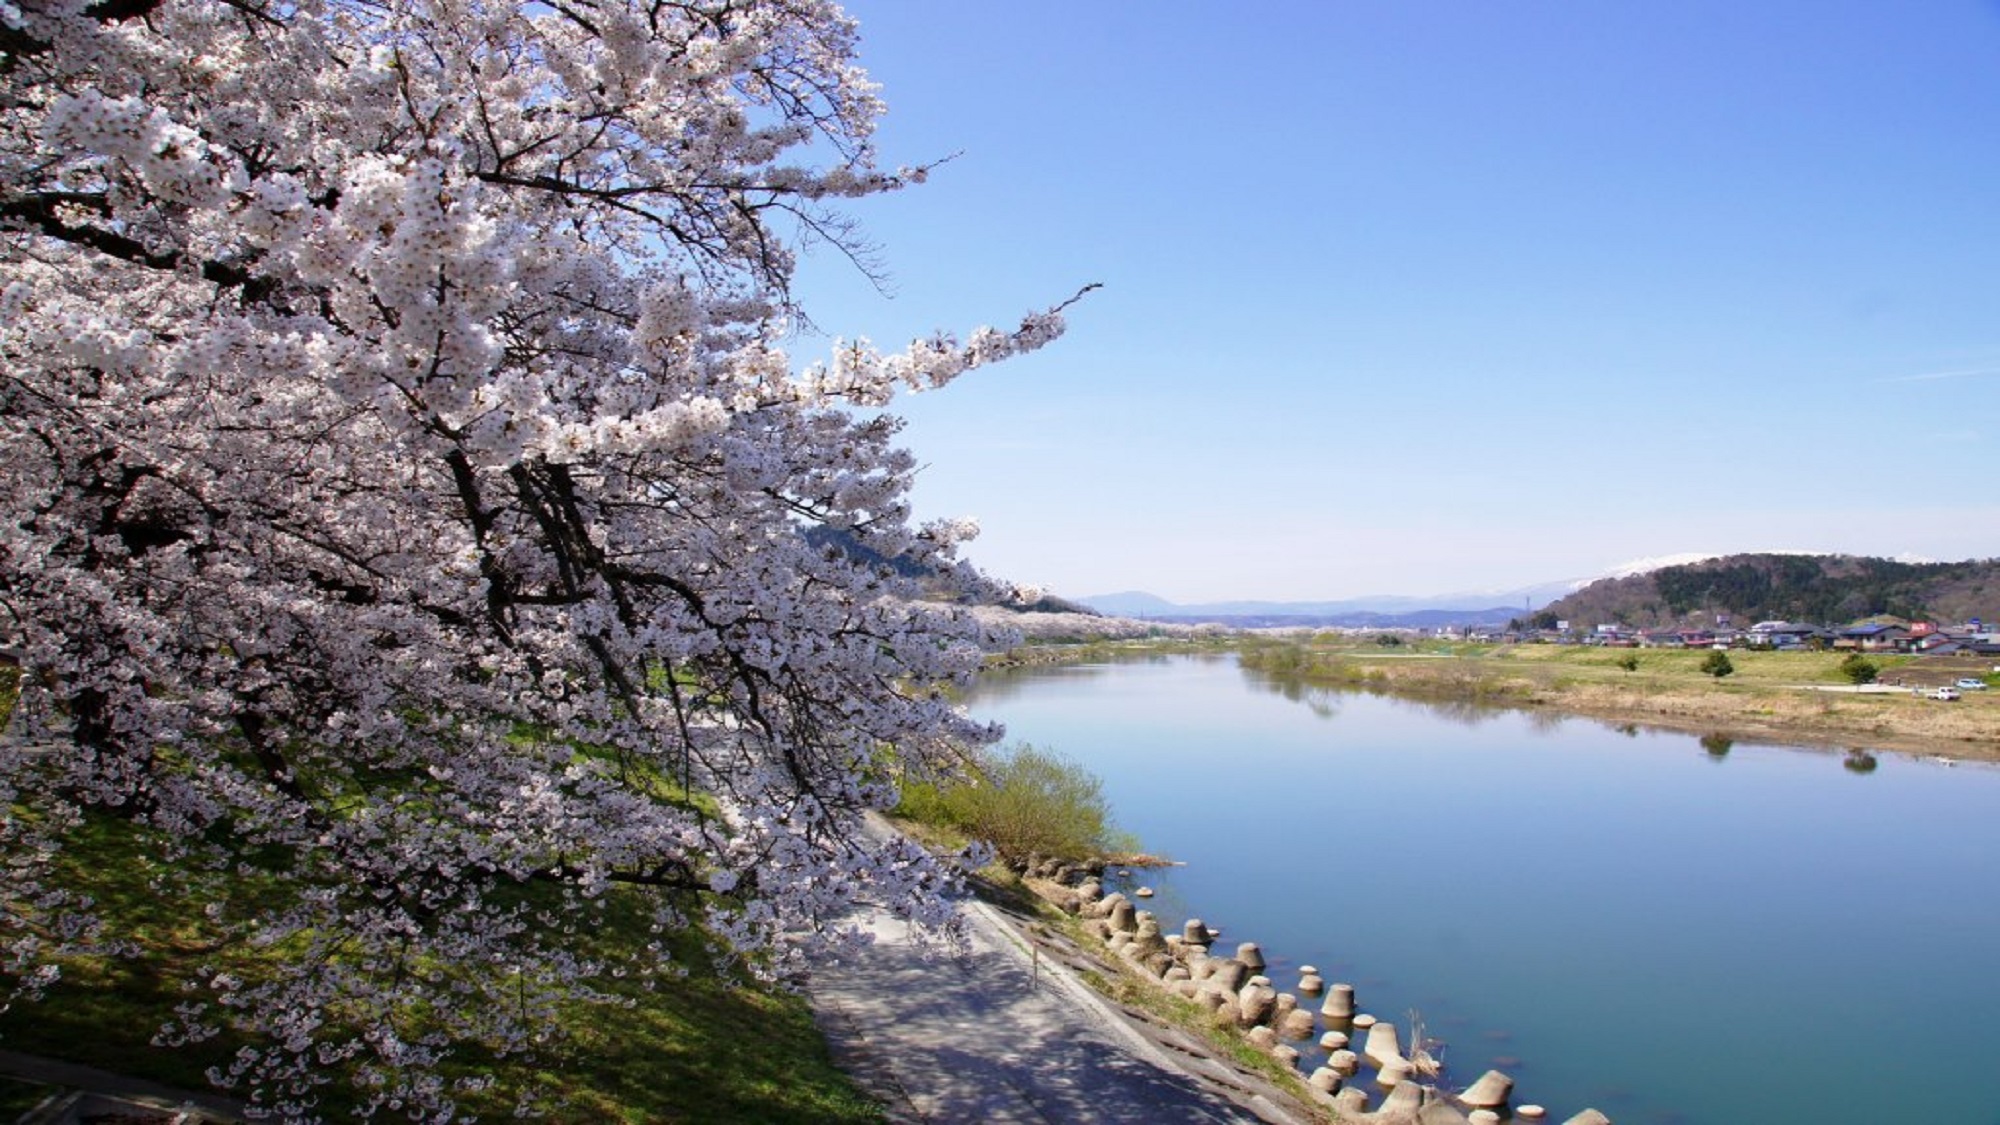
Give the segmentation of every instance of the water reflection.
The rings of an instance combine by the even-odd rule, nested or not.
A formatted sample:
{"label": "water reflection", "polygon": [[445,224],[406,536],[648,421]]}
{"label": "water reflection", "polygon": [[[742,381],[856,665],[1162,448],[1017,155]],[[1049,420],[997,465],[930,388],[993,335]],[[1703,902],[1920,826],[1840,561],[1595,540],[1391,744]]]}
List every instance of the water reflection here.
{"label": "water reflection", "polygon": [[1386,700],[1398,706],[1408,707],[1462,726],[1476,727],[1510,714],[1525,714],[1541,729],[1552,729],[1562,724],[1567,717],[1543,708],[1497,702],[1489,699],[1415,696],[1370,683],[1332,685],[1306,681],[1299,677],[1245,667],[1240,667],[1245,682],[1258,689],[1304,705],[1320,718],[1331,719],[1341,715],[1343,700],[1358,697]]}
{"label": "water reflection", "polygon": [[1699,741],[1702,748],[1712,759],[1719,761],[1726,757],[1734,746],[1734,740],[1728,736],[1720,733],[1711,733],[1701,737]]}

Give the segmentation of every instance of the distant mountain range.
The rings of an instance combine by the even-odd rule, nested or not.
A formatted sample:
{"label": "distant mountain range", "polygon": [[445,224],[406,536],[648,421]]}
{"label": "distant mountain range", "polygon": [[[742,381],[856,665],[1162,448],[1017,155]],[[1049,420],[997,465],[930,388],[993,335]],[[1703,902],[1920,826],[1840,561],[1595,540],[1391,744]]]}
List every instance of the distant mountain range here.
{"label": "distant mountain range", "polygon": [[1504,624],[1573,591],[1590,580],[1571,579],[1502,591],[1473,592],[1429,597],[1384,595],[1328,601],[1235,601],[1180,605],[1146,592],[1130,591],[1074,599],[1099,612],[1110,616],[1190,623],[1211,622],[1245,627],[1285,625],[1362,628],[1434,628],[1449,625]]}
{"label": "distant mountain range", "polygon": [[1097,612],[1111,616],[1186,623],[1213,622],[1241,627],[1282,626],[1365,628],[1427,628],[1569,621],[1582,628],[1615,621],[1640,628],[1684,624],[1725,614],[1741,624],[1780,618],[1831,625],[1877,613],[1953,620],[2000,619],[2000,559],[1951,563],[1796,552],[1765,552],[1731,555],[1685,554],[1633,561],[1603,576],[1553,581],[1504,591],[1469,592],[1431,597],[1377,596],[1328,601],[1235,601],[1180,605],[1149,593],[1132,591],[1073,599]]}

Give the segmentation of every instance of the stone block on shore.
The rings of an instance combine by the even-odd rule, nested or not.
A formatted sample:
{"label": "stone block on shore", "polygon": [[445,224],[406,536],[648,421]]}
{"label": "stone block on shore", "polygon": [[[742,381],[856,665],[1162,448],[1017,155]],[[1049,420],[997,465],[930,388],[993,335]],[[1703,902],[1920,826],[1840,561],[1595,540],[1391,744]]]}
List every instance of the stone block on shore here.
{"label": "stone block on shore", "polygon": [[1513,1083],[1511,1078],[1500,1071],[1489,1069],[1474,1082],[1460,1097],[1463,1102],[1476,1108],[1495,1108],[1505,1105],[1511,1094]]}
{"label": "stone block on shore", "polygon": [[1251,970],[1241,962],[1233,958],[1219,960],[1211,959],[1212,971],[1208,979],[1223,989],[1232,993],[1240,990],[1251,976]]}
{"label": "stone block on shore", "polygon": [[1238,945],[1235,959],[1246,965],[1254,972],[1261,972],[1266,966],[1266,961],[1257,942],[1243,942]]}
{"label": "stone block on shore", "polygon": [[1394,1025],[1386,1022],[1378,1022],[1369,1027],[1362,1052],[1367,1057],[1380,1065],[1404,1060],[1398,1032]]}
{"label": "stone block on shore", "polygon": [[1268,1024],[1276,1007],[1278,993],[1267,983],[1256,983],[1265,978],[1253,978],[1238,994],[1237,1008],[1239,1024],[1245,1028]]}
{"label": "stone block on shore", "polygon": [[1276,1021],[1274,1025],[1282,1038],[1292,1040],[1302,1040],[1311,1038],[1316,1024],[1312,1011],[1295,1008]]}
{"label": "stone block on shore", "polygon": [[1136,908],[1121,896],[1112,896],[1105,901],[1113,903],[1105,916],[1112,930],[1121,933],[1136,933],[1138,920]]}
{"label": "stone block on shore", "polygon": [[1321,1014],[1330,1019],[1351,1019],[1355,1014],[1354,989],[1351,984],[1337,983],[1328,988],[1320,1009]]}

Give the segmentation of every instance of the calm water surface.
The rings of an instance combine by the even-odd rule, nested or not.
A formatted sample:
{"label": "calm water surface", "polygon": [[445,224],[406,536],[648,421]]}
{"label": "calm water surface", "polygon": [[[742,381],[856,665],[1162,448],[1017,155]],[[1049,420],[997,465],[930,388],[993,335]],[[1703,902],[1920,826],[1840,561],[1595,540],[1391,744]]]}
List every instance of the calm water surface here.
{"label": "calm water surface", "polygon": [[1516,1077],[1516,1101],[1546,1104],[1555,1122],[1592,1105],[1623,1125],[1951,1122],[2000,1124],[2000,769],[1881,756],[1872,772],[1855,772],[1835,753],[1744,744],[1706,746],[1692,735],[1622,731],[1587,720],[1421,704],[1362,694],[1281,692],[1223,658],[1188,657],[990,675],[969,700],[974,715],[1007,723],[1009,738],[1059,750],[1102,776],[1119,826],[1187,866],[1139,874],[1168,933],[1190,914],[1224,928],[1219,950],[1258,940],[1278,989],[1293,990],[1301,963],[1356,986],[1360,1008],[1404,1027],[1413,1008],[1445,1047],[1446,1081],[1462,1086],[1493,1065]]}

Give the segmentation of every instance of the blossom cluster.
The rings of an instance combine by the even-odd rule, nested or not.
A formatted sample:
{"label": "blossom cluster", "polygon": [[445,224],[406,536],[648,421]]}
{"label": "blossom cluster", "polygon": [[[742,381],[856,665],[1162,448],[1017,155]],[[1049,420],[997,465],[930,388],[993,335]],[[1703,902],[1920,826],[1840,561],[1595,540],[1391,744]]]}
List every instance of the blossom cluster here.
{"label": "blossom cluster", "polygon": [[[226,1026],[253,1044],[211,1074],[273,1117],[310,1119],[318,1087],[340,1074],[383,1108],[448,1121],[461,1090],[437,1070],[458,1043],[527,1050],[566,1001],[609,998],[606,980],[673,973],[660,944],[607,960],[572,940],[613,897],[642,896],[661,928],[704,924],[767,975],[796,971],[864,892],[942,927],[949,870],[921,852],[855,831],[906,771],[932,769],[997,732],[966,720],[943,687],[973,674],[994,627],[936,594],[989,588],[955,552],[969,524],[911,525],[906,497],[914,468],[890,417],[849,412],[1046,344],[1063,330],[1060,305],[1004,330],[938,336],[887,352],[858,342],[799,372],[779,343],[792,316],[790,223],[821,236],[846,229],[826,205],[920,181],[924,170],[880,167],[870,137],[882,104],[855,60],[855,27],[830,0],[541,3],[4,0],[0,47],[0,640],[24,672],[0,769],[0,1001],[37,992],[66,952],[121,949],[103,914],[63,886],[52,859],[93,819],[115,818],[150,842],[145,874],[164,902],[221,936],[281,955],[269,975],[199,972],[162,1043],[199,1042]],[[237,891],[250,878],[273,889],[252,910]]]}

